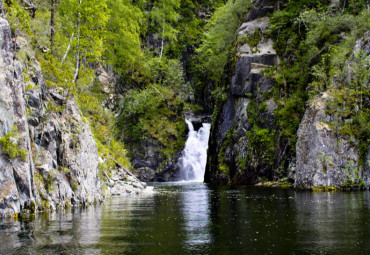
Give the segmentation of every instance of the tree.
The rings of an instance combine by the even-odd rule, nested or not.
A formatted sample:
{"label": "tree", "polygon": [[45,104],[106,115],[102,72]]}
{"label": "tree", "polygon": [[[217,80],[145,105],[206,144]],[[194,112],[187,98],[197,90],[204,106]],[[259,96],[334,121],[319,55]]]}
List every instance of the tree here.
{"label": "tree", "polygon": [[109,26],[106,31],[105,36],[105,40],[104,42],[107,46],[104,53],[104,58],[116,68],[120,73],[124,73],[134,69],[138,64],[142,56],[140,37],[140,27],[143,18],[143,14],[141,10],[131,4],[129,0],[108,0],[107,2],[110,13]]}
{"label": "tree", "polygon": [[180,6],[180,0],[156,0],[153,4],[153,8],[152,8],[150,16],[153,22],[159,25],[161,31],[157,30],[156,32],[159,32],[160,35],[157,36],[161,38],[161,48],[159,58],[161,58],[163,54],[164,46],[164,41],[167,40],[172,41],[176,41],[176,36],[178,32],[174,27],[173,23],[177,21],[179,17],[177,10]]}
{"label": "tree", "polygon": [[107,5],[107,0],[65,0],[60,3],[60,8],[59,8],[63,26],[61,33],[75,35],[76,38],[71,37],[70,43],[74,52],[76,62],[75,66],[74,83],[78,78],[81,61],[82,58],[85,64],[89,62],[95,63],[100,61],[103,51],[103,38],[107,23],[109,19],[109,11]]}
{"label": "tree", "polygon": [[50,6],[51,4],[50,13],[50,47],[52,54],[53,52],[54,41],[55,27],[55,16],[56,0],[50,0]]}
{"label": "tree", "polygon": [[247,9],[250,5],[250,1],[246,0],[234,0],[236,1],[229,0],[225,5],[217,9],[210,21],[206,27],[204,37],[201,45],[197,51],[200,56],[200,60],[204,68],[212,80],[218,80],[221,78],[224,68],[231,57],[232,49],[232,43],[236,40],[237,34],[236,32],[239,25],[239,20],[243,13],[245,13]]}

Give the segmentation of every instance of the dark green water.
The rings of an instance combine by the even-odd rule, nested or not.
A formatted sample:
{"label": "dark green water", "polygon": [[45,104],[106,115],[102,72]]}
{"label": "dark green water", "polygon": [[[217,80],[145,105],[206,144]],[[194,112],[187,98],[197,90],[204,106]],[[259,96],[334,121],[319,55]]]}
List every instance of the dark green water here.
{"label": "dark green water", "polygon": [[0,254],[172,254],[176,255],[185,254],[370,254],[370,192],[348,193],[327,193],[299,192],[288,190],[242,187],[234,188],[226,187],[213,189],[204,184],[173,183],[171,184],[155,184],[155,194],[136,197],[115,198],[99,206],[46,215],[38,215],[35,219],[23,222],[6,221],[0,222]]}

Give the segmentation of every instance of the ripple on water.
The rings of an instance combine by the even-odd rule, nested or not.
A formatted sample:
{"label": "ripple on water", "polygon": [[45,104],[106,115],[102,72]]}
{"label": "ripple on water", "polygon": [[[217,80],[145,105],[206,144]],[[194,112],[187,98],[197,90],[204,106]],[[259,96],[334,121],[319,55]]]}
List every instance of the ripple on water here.
{"label": "ripple on water", "polygon": [[369,227],[370,211],[370,199],[369,192],[348,193],[324,193],[298,192],[287,190],[246,187],[225,187],[213,188],[201,183],[151,184],[147,195],[114,198],[101,205],[55,213],[39,215],[28,221],[17,221],[6,220],[0,222],[0,254],[177,254],[316,254],[370,254],[370,231]]}

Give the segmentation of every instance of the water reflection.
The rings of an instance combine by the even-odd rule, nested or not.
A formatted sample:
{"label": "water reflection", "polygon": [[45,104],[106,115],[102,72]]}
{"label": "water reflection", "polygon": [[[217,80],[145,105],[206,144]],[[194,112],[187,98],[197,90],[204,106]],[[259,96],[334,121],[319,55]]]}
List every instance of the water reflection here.
{"label": "water reflection", "polygon": [[299,213],[297,216],[297,224],[300,231],[297,235],[299,244],[305,252],[310,253],[321,251],[327,254],[340,254],[347,250],[353,254],[357,251],[360,254],[367,254],[370,250],[370,245],[368,241],[370,237],[370,209],[369,211],[370,199],[369,192],[351,193],[346,193],[336,192],[334,193],[295,193],[295,200]]}
{"label": "water reflection", "polygon": [[25,221],[18,221],[8,220],[1,222],[0,243],[1,241],[0,254],[98,254],[101,252],[94,247],[100,236],[100,227],[101,207],[97,206],[86,209],[78,209],[73,211],[69,211],[40,215],[36,216],[33,220]]}
{"label": "water reflection", "polygon": [[148,196],[118,198],[106,201],[104,205],[78,210],[39,216],[33,220],[21,222],[6,221],[0,222],[0,254],[177,254],[325,254],[370,254],[370,192],[348,193],[328,193],[298,192],[287,190],[241,187],[233,188],[229,187],[211,188],[204,184],[175,184],[156,184],[154,189],[158,192]]}
{"label": "water reflection", "polygon": [[212,245],[211,254],[291,254],[295,249],[295,243],[294,239],[295,225],[291,222],[291,218],[294,217],[295,212],[291,205],[289,193],[283,190],[261,189],[250,189],[240,188],[233,190],[226,188],[219,188],[214,192],[211,200],[212,230],[212,235],[215,239]]}
{"label": "water reflection", "polygon": [[185,249],[191,251],[197,251],[197,255],[198,253],[207,251],[207,245],[211,242],[210,227],[210,221],[209,216],[210,212],[209,207],[209,190],[205,184],[193,183],[185,183],[182,185],[186,185],[186,192],[182,192],[182,212],[184,216],[185,224],[184,229],[186,233]]}
{"label": "water reflection", "polygon": [[181,226],[184,226],[184,220],[182,214],[181,192],[176,185],[163,184],[163,186],[158,186],[156,195],[150,196],[118,198],[111,201],[104,206],[104,210],[101,229],[101,237],[99,241],[99,246],[102,250],[102,254],[183,254],[183,242],[186,238],[185,234]]}

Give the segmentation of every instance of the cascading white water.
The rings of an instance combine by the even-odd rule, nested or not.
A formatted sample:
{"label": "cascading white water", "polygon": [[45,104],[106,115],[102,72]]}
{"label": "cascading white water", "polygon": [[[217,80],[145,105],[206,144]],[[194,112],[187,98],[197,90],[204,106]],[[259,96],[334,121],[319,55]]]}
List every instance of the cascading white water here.
{"label": "cascading white water", "polygon": [[207,123],[203,123],[201,128],[197,131],[194,130],[194,126],[190,120],[185,120],[189,130],[188,138],[186,142],[183,154],[179,161],[180,167],[180,180],[189,181],[203,182],[206,164],[207,156],[208,143],[210,132],[211,125]]}

